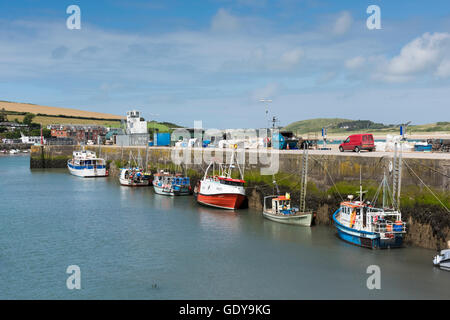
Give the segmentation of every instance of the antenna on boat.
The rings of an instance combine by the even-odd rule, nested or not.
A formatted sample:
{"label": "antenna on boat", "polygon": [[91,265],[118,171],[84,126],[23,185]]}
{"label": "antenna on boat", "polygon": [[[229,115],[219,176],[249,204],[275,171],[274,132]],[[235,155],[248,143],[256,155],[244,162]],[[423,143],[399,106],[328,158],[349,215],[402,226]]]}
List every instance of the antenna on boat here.
{"label": "antenna on boat", "polygon": [[367,192],[367,190],[365,191],[362,190],[362,170],[360,165],[360,188],[359,192],[356,193],[359,193],[360,201],[361,202],[363,202],[363,194]]}

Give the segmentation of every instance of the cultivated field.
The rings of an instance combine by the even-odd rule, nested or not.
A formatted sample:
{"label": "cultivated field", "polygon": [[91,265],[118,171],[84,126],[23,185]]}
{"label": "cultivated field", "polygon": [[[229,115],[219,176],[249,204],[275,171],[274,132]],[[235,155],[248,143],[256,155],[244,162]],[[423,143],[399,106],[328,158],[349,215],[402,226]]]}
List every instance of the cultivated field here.
{"label": "cultivated field", "polygon": [[[0,110],[4,108],[7,111],[23,112],[27,112],[36,114],[55,115],[55,116],[62,115],[70,117],[82,117],[89,118],[110,119],[114,119],[118,120],[124,118],[123,116],[113,115],[113,114],[85,111],[67,108],[51,107],[32,104],[11,102],[0,101]],[[11,115],[8,117],[16,117]],[[39,122],[36,119],[35,122]],[[62,122],[65,123],[70,123],[68,122]],[[54,123],[59,123],[55,121]]]}
{"label": "cultivated field", "polygon": [[[120,127],[120,122],[118,121],[99,120],[89,119],[83,119],[73,118],[59,117],[37,116],[33,119],[33,123],[38,123],[43,125],[44,127],[51,124],[63,124],[86,125],[100,125],[108,127]],[[8,121],[13,121],[16,119],[21,122],[23,121],[24,115],[11,115],[11,114],[7,116]]]}

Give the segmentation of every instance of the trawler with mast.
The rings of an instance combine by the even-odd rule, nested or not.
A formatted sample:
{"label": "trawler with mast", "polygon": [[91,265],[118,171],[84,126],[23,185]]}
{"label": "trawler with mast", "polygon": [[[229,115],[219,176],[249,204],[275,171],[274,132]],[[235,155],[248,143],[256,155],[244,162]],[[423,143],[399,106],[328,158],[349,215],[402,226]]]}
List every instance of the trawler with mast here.
{"label": "trawler with mast", "polygon": [[[402,216],[400,210],[401,175],[402,161],[402,152],[398,153],[398,146],[396,143],[395,147],[393,163],[393,186],[391,202],[391,206],[388,205],[389,187],[385,174],[372,203],[363,199],[363,194],[367,192],[362,190],[361,175],[360,170],[360,181],[359,200],[354,200],[352,195],[348,196],[348,201],[341,202],[340,207],[334,212],[333,217],[334,223],[337,229],[338,235],[344,241],[360,246],[370,248],[390,248],[401,247],[403,242],[403,237],[406,232],[406,223],[402,221]],[[383,187],[383,202],[382,207],[375,207],[375,202],[378,197],[381,187]]]}
{"label": "trawler with mast", "polygon": [[[244,184],[245,182],[243,173],[237,161],[235,166],[235,150],[233,150],[231,155],[230,164],[227,166],[214,160],[209,163],[204,176],[197,184],[194,191],[197,198],[197,202],[201,204],[218,208],[232,210],[239,209],[246,198]],[[232,178],[232,169],[237,167],[241,178]],[[218,166],[218,174],[216,174],[216,166]],[[212,175],[207,174],[211,169]]]}

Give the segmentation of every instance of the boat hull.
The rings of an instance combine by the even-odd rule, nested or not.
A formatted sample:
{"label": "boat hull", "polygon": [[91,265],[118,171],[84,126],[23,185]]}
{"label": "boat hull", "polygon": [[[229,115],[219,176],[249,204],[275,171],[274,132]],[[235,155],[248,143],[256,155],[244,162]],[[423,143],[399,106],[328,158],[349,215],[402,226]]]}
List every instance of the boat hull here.
{"label": "boat hull", "polygon": [[199,193],[197,196],[197,201],[201,204],[218,208],[232,210],[240,208],[245,199],[245,195],[239,194],[219,194],[207,195]]}
{"label": "boat hull", "polygon": [[398,248],[403,246],[403,238],[402,234],[394,234],[393,238],[387,239],[381,239],[380,234],[376,233],[359,230],[347,227],[341,224],[337,219],[340,209],[338,209],[333,215],[333,220],[336,227],[339,238],[349,243],[359,246],[368,248],[377,249]]}
{"label": "boat hull", "polygon": [[311,226],[313,217],[313,214],[309,212],[299,215],[286,215],[284,216],[279,214],[275,214],[265,211],[263,211],[263,216],[268,219],[272,221],[273,221],[286,224],[297,225],[309,227]]}
{"label": "boat hull", "polygon": [[178,190],[171,188],[164,188],[159,186],[153,185],[155,193],[157,194],[169,196],[175,196],[190,195],[191,192],[190,191],[188,187],[184,188],[181,188]]}
{"label": "boat hull", "polygon": [[124,186],[134,187],[138,187],[149,186],[149,182],[148,180],[144,180],[140,182],[135,182],[132,180],[126,179],[122,179],[120,178],[119,180],[121,185]]}
{"label": "boat hull", "polygon": [[89,166],[79,167],[68,164],[68,168],[70,173],[75,176],[82,177],[105,177],[107,176],[106,167],[104,166],[97,166],[95,170],[93,166]]}

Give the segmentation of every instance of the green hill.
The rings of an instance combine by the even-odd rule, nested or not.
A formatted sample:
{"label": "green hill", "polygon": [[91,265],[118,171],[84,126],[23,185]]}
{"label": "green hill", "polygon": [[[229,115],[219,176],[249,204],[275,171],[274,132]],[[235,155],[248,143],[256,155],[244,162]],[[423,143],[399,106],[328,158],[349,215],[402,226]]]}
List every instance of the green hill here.
{"label": "green hill", "polygon": [[434,123],[422,125],[411,126],[412,129],[416,132],[450,132],[450,122],[441,121],[441,122]]}
{"label": "green hill", "polygon": [[153,121],[149,121],[147,125],[150,130],[153,131],[154,129],[158,129],[158,132],[162,133],[165,132],[171,132],[176,128],[182,128],[182,127],[173,123],[167,122],[161,122]]}
{"label": "green hill", "polygon": [[[342,134],[359,132],[362,133],[366,132],[383,134],[388,133],[397,133],[399,130],[399,125],[376,123],[369,120],[353,120],[337,118],[315,118],[317,119],[312,119],[293,122],[282,129],[282,130],[291,131],[298,135],[300,134],[313,133],[315,132],[320,133],[322,128],[328,127],[328,134]],[[441,121],[435,123],[420,125],[412,125],[408,126],[408,132],[412,133],[413,132],[420,133],[433,132],[450,133],[450,122]]]}
{"label": "green hill", "polygon": [[291,131],[297,134],[303,134],[313,132],[320,132],[323,127],[330,126],[328,130],[330,132],[334,128],[340,123],[345,122],[352,121],[352,120],[337,118],[317,118],[315,119],[303,120],[294,122],[290,124],[283,128],[282,130]]}

